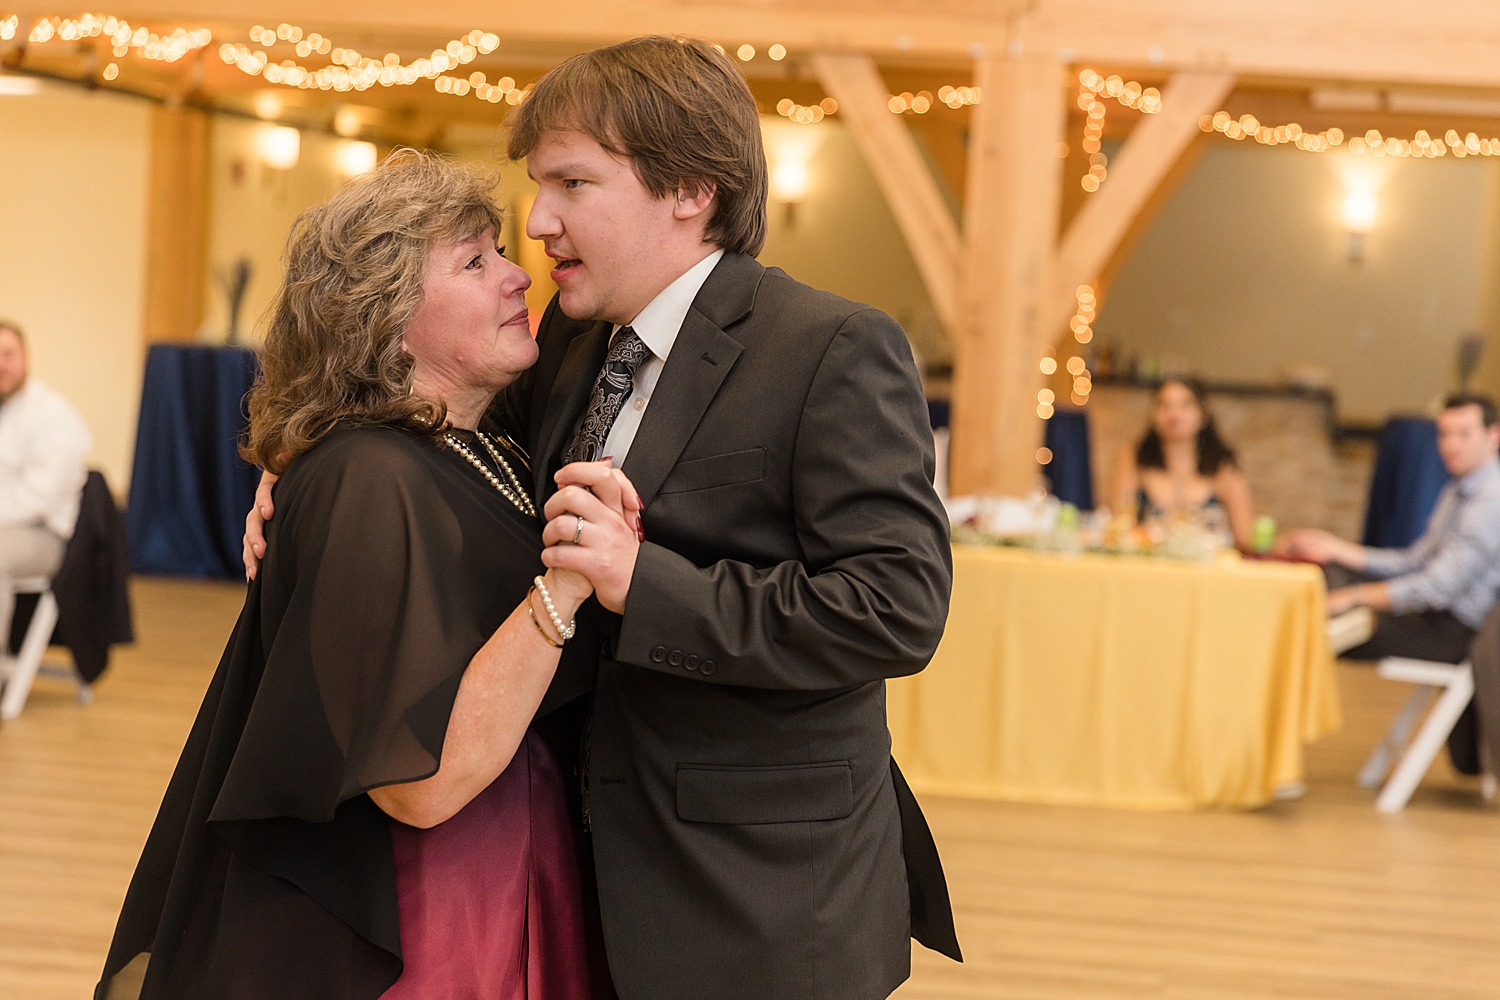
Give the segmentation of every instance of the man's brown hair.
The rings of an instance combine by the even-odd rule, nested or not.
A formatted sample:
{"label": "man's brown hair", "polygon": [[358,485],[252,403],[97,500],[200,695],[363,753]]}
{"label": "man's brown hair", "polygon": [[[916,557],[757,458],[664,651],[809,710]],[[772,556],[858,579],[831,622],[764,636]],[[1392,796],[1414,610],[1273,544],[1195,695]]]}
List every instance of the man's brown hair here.
{"label": "man's brown hair", "polygon": [[1482,421],[1485,427],[1490,427],[1500,423],[1500,411],[1491,397],[1481,394],[1466,391],[1448,396],[1445,400],[1443,406],[1445,410],[1460,408],[1472,405],[1479,408]]}
{"label": "man's brown hair", "polygon": [[705,229],[705,240],[730,251],[754,256],[762,249],[767,233],[767,170],[756,104],[742,75],[722,51],[702,39],[648,36],[573,56],[541,77],[508,121],[508,156],[516,161],[529,155],[548,131],[580,131],[617,155],[629,157],[642,184],[655,197],[675,196],[682,187],[694,192],[711,185],[715,193],[714,209]]}

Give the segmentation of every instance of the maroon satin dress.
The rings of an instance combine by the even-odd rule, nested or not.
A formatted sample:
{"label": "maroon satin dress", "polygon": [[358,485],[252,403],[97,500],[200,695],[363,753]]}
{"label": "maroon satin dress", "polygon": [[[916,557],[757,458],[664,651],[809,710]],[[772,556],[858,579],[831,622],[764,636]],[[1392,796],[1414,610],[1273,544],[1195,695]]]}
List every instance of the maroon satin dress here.
{"label": "maroon satin dress", "polygon": [[549,747],[540,737],[528,732],[507,769],[484,791],[448,821],[425,831],[392,821],[404,972],[382,1000],[593,1000],[580,876],[564,796],[563,774]]}

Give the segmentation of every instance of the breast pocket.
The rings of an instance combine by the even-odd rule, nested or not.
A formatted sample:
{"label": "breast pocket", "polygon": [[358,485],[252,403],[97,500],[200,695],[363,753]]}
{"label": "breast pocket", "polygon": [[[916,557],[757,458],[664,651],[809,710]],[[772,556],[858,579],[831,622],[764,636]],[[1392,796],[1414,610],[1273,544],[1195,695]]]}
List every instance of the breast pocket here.
{"label": "breast pocket", "polygon": [[658,495],[690,492],[759,481],[764,477],[766,452],[764,446],[751,449],[681,462],[675,466],[658,491]]}
{"label": "breast pocket", "polygon": [[677,812],[680,819],[690,822],[747,825],[837,820],[849,816],[853,807],[851,767],[848,760],[775,767],[736,767],[682,764],[677,767]]}

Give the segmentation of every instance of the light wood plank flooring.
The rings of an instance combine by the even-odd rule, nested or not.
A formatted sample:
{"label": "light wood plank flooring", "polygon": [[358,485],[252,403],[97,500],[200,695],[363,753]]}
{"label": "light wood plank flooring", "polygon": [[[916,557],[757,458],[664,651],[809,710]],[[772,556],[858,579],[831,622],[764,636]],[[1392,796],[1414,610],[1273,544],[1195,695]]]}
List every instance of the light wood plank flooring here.
{"label": "light wood plank flooring", "polygon": [[[1500,997],[1500,810],[1481,804],[1474,784],[1439,764],[1403,815],[1380,817],[1352,780],[1360,762],[1406,693],[1352,666],[1340,670],[1347,718],[1346,731],[1312,748],[1307,798],[1254,813],[1153,814],[923,798],[949,873],[968,963],[961,966],[916,948],[913,980],[897,993],[899,1000],[1161,998],[1181,1000],[1495,1000]],[[92,706],[82,708],[64,683],[41,679],[23,717],[0,727],[0,998],[80,1000],[91,995],[125,887],[199,700],[241,604],[243,588],[227,584],[142,579],[135,587],[139,645],[119,653]]]}

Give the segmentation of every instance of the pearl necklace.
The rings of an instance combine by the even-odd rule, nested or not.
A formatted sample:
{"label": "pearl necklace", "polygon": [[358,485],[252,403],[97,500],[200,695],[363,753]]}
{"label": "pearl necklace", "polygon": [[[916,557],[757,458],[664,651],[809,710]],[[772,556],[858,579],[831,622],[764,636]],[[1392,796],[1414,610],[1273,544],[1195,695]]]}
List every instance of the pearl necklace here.
{"label": "pearl necklace", "polygon": [[484,475],[491,485],[518,509],[533,517],[537,516],[536,508],[509,464],[483,432],[475,431],[476,436],[505,474],[509,482],[502,481],[467,445],[450,433],[444,433],[444,442]]}

